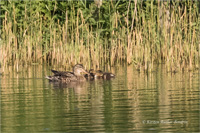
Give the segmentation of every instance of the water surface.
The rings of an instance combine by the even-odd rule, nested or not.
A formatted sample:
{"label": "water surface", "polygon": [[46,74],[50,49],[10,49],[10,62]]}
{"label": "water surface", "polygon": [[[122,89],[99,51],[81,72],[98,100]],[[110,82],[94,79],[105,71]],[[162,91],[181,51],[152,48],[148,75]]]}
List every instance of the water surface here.
{"label": "water surface", "polygon": [[17,73],[11,67],[5,70],[4,74],[0,75],[1,101],[1,132],[76,132],[80,131],[109,132],[124,132],[141,131],[145,132],[149,131],[158,132],[200,132],[200,115],[199,111],[200,107],[199,72],[179,72],[175,74],[167,73],[160,65],[154,72],[147,74],[136,71],[133,66],[123,66],[111,68],[111,72],[116,73],[116,78],[111,80],[101,80],[70,84],[53,84],[44,78],[47,75],[51,75],[50,68],[45,66],[34,66],[25,68]]}

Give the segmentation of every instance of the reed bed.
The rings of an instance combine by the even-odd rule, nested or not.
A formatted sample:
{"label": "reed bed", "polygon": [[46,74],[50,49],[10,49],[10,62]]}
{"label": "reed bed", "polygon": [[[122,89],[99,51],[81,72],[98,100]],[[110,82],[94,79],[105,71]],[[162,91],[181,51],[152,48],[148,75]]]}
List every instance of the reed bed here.
{"label": "reed bed", "polygon": [[164,63],[167,68],[167,71],[174,72],[182,70],[194,70],[199,68],[200,30],[200,2],[196,1],[173,2],[169,1],[164,2],[158,1],[111,1],[103,1],[102,5],[97,5],[92,1],[81,1],[35,1],[31,2],[25,1],[21,2],[13,1],[4,1],[0,4],[2,8],[1,13],[1,28],[0,63],[3,70],[9,65],[14,65],[18,72],[20,66],[42,64],[63,66],[65,70],[77,63],[82,63],[87,68],[103,68],[106,66],[112,66],[125,63],[134,65],[139,70],[151,71],[156,64]]}

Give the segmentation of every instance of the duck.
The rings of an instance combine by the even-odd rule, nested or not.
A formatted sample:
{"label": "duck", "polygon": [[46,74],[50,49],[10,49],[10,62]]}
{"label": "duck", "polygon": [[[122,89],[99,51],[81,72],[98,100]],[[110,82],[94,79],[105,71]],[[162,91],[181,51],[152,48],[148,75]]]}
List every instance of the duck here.
{"label": "duck", "polygon": [[99,79],[103,77],[103,71],[102,70],[98,70],[90,69],[89,71],[90,75],[94,77],[94,79]]}
{"label": "duck", "polygon": [[87,79],[83,76],[86,74],[89,74],[84,68],[82,64],[76,64],[73,68],[73,72],[64,71],[50,70],[55,74],[52,76],[46,76],[46,79],[50,80],[48,81],[59,82],[65,82],[65,83],[77,81],[84,81]]}
{"label": "duck", "polygon": [[107,72],[103,72],[102,70],[98,70],[90,69],[89,71],[89,75],[87,74],[84,76],[88,79],[110,79],[115,77],[115,75],[111,73]]}
{"label": "duck", "polygon": [[104,72],[103,75],[103,79],[108,79],[115,78],[115,74],[107,72]]}

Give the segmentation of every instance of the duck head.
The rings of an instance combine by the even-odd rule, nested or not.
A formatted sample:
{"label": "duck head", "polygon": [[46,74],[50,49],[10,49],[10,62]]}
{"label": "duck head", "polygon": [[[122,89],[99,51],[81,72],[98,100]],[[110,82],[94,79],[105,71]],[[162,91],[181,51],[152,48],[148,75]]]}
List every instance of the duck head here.
{"label": "duck head", "polygon": [[85,74],[89,74],[84,68],[82,64],[78,64],[74,66],[73,70],[75,75],[78,76],[83,76]]}

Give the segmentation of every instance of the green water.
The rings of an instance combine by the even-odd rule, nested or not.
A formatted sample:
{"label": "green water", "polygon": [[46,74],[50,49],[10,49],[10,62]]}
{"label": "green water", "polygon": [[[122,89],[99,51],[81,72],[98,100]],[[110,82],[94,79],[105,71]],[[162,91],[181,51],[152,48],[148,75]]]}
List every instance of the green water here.
{"label": "green water", "polygon": [[155,71],[149,74],[145,74],[141,72],[136,71],[133,66],[123,66],[111,68],[111,72],[116,73],[116,78],[111,80],[103,80],[89,81],[77,84],[53,84],[44,78],[47,75],[51,75],[50,68],[42,66],[32,66],[34,67],[24,68],[17,73],[10,68],[6,69],[3,75],[0,76],[1,100],[1,132],[81,132],[79,131],[87,132],[91,131],[98,132],[131,132],[136,131],[141,132],[145,132],[149,131],[154,132],[200,132],[200,105],[199,72],[179,72],[175,74],[167,73],[161,66],[155,69]]}

